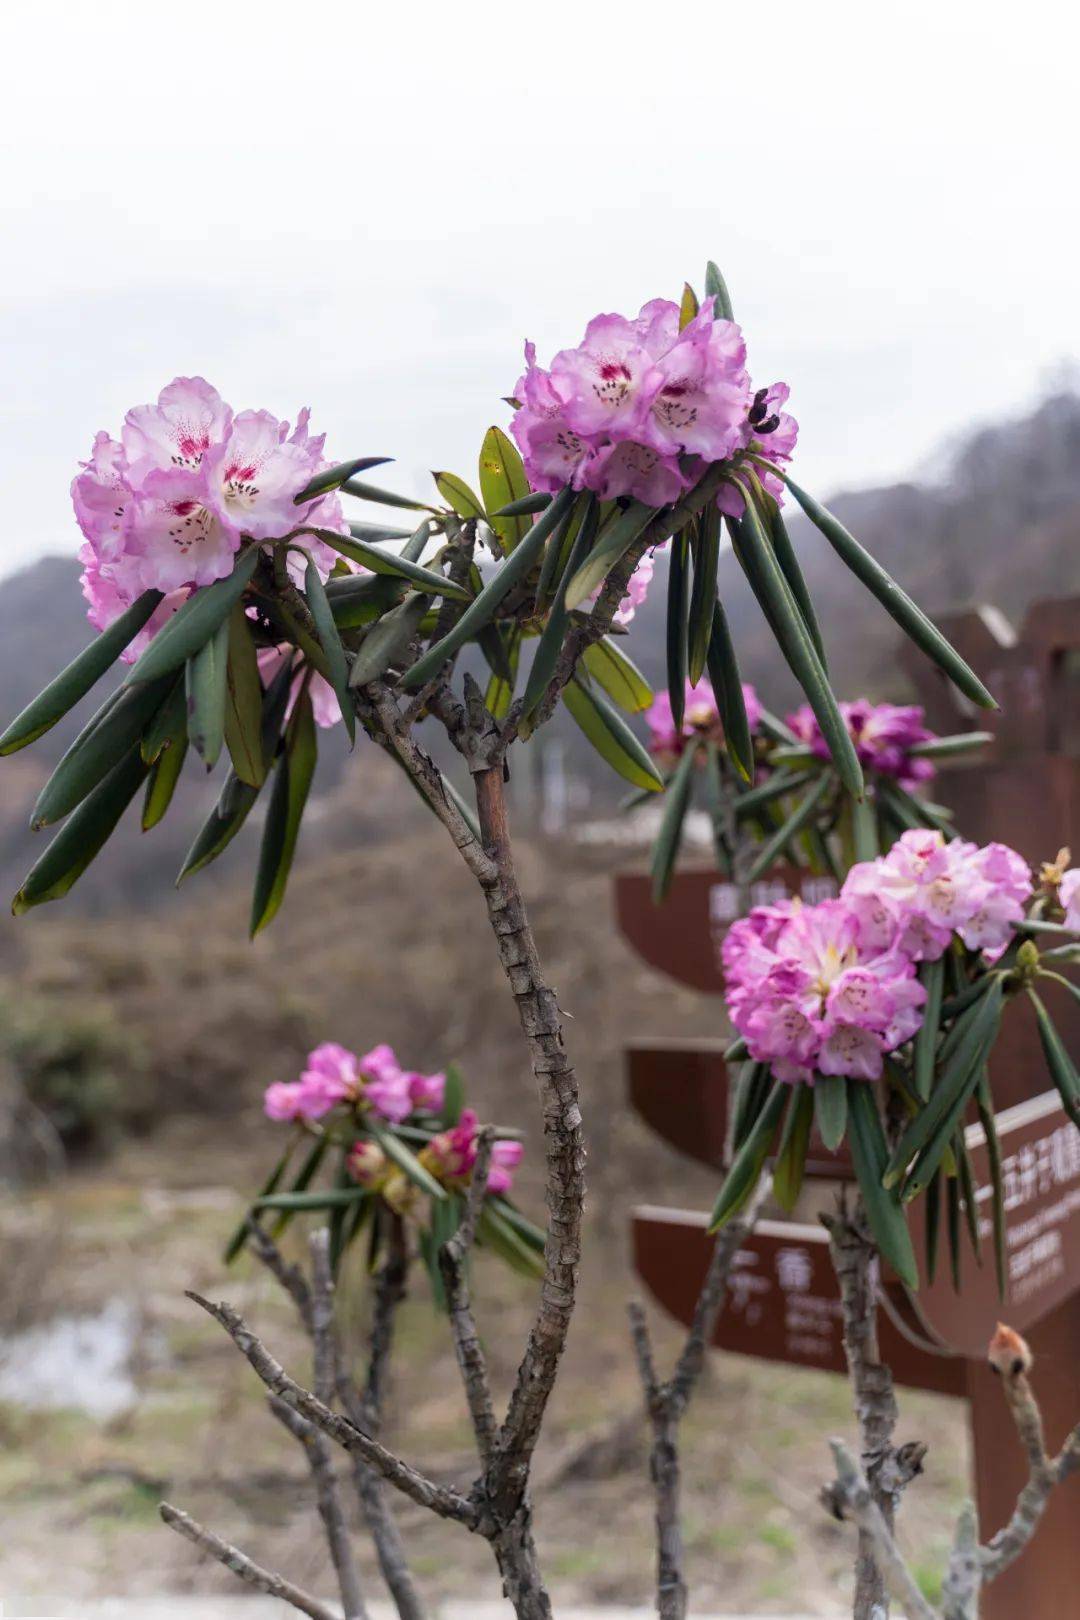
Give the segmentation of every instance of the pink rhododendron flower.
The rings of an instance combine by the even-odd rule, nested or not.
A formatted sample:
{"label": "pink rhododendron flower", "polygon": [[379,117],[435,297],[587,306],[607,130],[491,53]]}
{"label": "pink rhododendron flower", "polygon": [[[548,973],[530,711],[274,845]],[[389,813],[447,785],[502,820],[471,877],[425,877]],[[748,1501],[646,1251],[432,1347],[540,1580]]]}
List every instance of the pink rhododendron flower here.
{"label": "pink rhododendron flower", "polygon": [[691,480],[679,461],[688,455],[712,461],[728,458],[745,443],[751,400],[742,335],[735,323],[715,319],[712,299],[706,300],[696,317],[680,332],[678,305],[663,299],[645,305],[634,320],[610,313],[593,318],[579,346],[558,352],[547,371],[537,365],[534,344],[526,343],[526,370],[514,388],[519,407],[511,423],[532,487],[553,492],[567,484],[592,490],[604,501],[627,496],[657,507],[677,500]]}
{"label": "pink rhododendron flower", "polygon": [[[467,1184],[476,1164],[479,1121],[474,1110],[464,1109],[456,1125],[432,1139],[421,1152],[420,1156],[428,1169],[443,1183],[450,1186]],[[523,1144],[515,1141],[497,1141],[492,1145],[491,1166],[488,1182],[488,1192],[504,1194],[511,1190],[514,1171],[523,1157]]]}
{"label": "pink rhododendron flower", "polygon": [[[338,723],[342,717],[337,695],[328,682],[316,671],[309,671],[308,687],[315,721],[320,728],[328,728]],[[259,649],[257,656],[258,667],[264,687],[269,687],[285,658],[295,658],[295,651],[288,643]],[[298,661],[286,710],[286,718],[290,715],[304,681],[306,672],[302,661]]]}
{"label": "pink rhododendron flower", "polygon": [[1007,949],[1033,889],[1030,870],[1020,854],[997,842],[983,847],[955,839],[948,843],[939,831],[910,830],[901,836],[886,855],[851,868],[841,892],[842,897],[865,908],[867,915],[890,918],[897,930],[897,946],[913,960],[937,960],[949,945],[954,934],[971,950],[980,950],[992,961]]}
{"label": "pink rhododendron flower", "polygon": [[[650,733],[649,750],[660,758],[675,759],[681,755],[687,743],[696,738],[709,737],[718,742],[724,740],[718,707],[712,687],[708,680],[704,679],[695,687],[686,682],[683,728],[680,733],[675,727],[669,692],[665,690],[657,693],[645,716]],[[750,729],[754,730],[759,725],[763,709],[753,686],[745,682],[742,688]]]}
{"label": "pink rhododendron flower", "polygon": [[884,1055],[909,1039],[919,1027],[926,994],[915,975],[914,963],[898,949],[895,938],[885,947],[864,937],[859,910],[842,898],[804,907],[798,900],[755,910],[728,930],[723,947],[727,1008],[753,1059],[769,1063],[776,1078],[786,1081],[812,1080],[816,1074],[875,1079],[881,1075]]}
{"label": "pink rhododendron flower", "polygon": [[1062,875],[1058,890],[1059,901],[1065,913],[1064,925],[1073,931],[1080,932],[1080,868],[1071,868]]}
{"label": "pink rhododendron flower", "polygon": [[[790,387],[784,383],[776,383],[755,393],[742,428],[740,448],[751,450],[758,459],[754,466],[757,477],[764,490],[782,506],[785,487],[781,478],[760,465],[762,458],[779,468],[786,467],[793,457],[799,430],[797,420],[782,409],[790,397]],[[741,491],[731,484],[724,484],[716,502],[720,510],[734,518],[742,517],[745,503]]]}
{"label": "pink rhododendron flower", "polygon": [[[931,760],[912,756],[910,751],[915,745],[932,740],[935,735],[924,726],[924,710],[918,706],[897,706],[885,703],[875,705],[863,698],[854,702],[841,702],[839,708],[861,765],[893,778],[908,791],[933,777],[936,771]],[[830,752],[815,715],[807,703],[786,717],[788,726],[821,759],[830,759]]]}
{"label": "pink rhododendron flower", "polygon": [[[125,418],[120,440],[98,433],[89,459],[72,482],[72,501],[86,544],[80,554],[91,623],[101,629],[147,588],[183,594],[153,617],[139,639],[143,646],[189,591],[229,574],[242,539],[276,539],[305,524],[341,533],[347,529],[336,492],[297,508],[293,497],[326,465],[323,435],[311,436],[306,406],[293,429],[264,410],[235,413],[208,382],[198,377],[178,378],[164,388],[155,403],[134,407]],[[332,570],[338,554],[318,536],[305,536],[306,545],[324,577]],[[290,572],[302,573],[303,560],[290,554]]]}
{"label": "pink rhododendron flower", "polygon": [[298,1082],[270,1085],[264,1096],[264,1110],[272,1119],[319,1119],[343,1105],[369,1111],[393,1123],[401,1123],[419,1106],[441,1106],[445,1077],[441,1075],[425,1076],[402,1070],[392,1048],[384,1043],[359,1056],[335,1042],[325,1042],[311,1050]]}
{"label": "pink rhododendron flower", "polygon": [[427,1075],[414,1071],[407,1071],[404,1076],[412,1106],[437,1112],[442,1108],[445,1095],[446,1075],[442,1072]]}
{"label": "pink rhododendron flower", "polygon": [[374,1189],[380,1184],[388,1171],[389,1163],[382,1149],[374,1142],[362,1139],[356,1142],[348,1155],[347,1164],[350,1175],[359,1185]]}
{"label": "pink rhododendron flower", "polygon": [[282,1122],[296,1120],[304,1116],[304,1098],[303,1089],[299,1082],[276,1082],[267,1087],[264,1097],[264,1111],[271,1120]]}

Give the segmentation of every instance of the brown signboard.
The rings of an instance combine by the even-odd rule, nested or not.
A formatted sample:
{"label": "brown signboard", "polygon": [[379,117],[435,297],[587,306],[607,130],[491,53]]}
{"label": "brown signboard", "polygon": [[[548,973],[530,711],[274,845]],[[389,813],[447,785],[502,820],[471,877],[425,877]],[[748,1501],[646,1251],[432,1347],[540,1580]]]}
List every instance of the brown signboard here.
{"label": "brown signboard", "polygon": [[[618,927],[646,962],[684,986],[711,994],[722,995],[724,987],[720,951],[727,929],[740,913],[738,888],[714,870],[677,870],[666,898],[659,906],[652,901],[650,876],[643,873],[620,873],[614,881]],[[835,896],[837,888],[834,878],[811,874],[784,863],[773,868],[750,886],[751,906],[775,903],[792,895],[800,895],[810,903]]]}
{"label": "brown signboard", "polygon": [[1000,1317],[1024,1334],[1080,1288],[1080,1130],[1067,1119],[1056,1092],[1050,1092],[1005,1111],[996,1118],[1003,1173],[1008,1294],[1004,1303],[999,1297],[993,1260],[992,1195],[986,1137],[980,1125],[968,1127],[966,1135],[975,1181],[984,1263],[966,1263],[961,1294],[954,1291],[948,1265],[941,1265],[932,1283],[925,1275],[924,1242],[925,1200],[916,1200],[909,1212],[921,1273],[916,1306],[927,1328],[937,1339],[965,1355],[980,1358]]}
{"label": "brown signboard", "polygon": [[[725,1166],[731,1078],[723,1056],[726,1041],[640,1040],[628,1044],[625,1051],[628,1096],[632,1106],[659,1136],[684,1154],[719,1171]],[[813,1131],[805,1170],[809,1176],[848,1180],[853,1175],[846,1145],[837,1153],[830,1152]]]}
{"label": "brown signboard", "polygon": [[[834,1373],[845,1373],[840,1296],[824,1228],[790,1222],[761,1221],[735,1259],[730,1276],[727,1301],[714,1334],[714,1346],[728,1351]],[[635,1267],[657,1299],[677,1320],[690,1324],[715,1240],[708,1232],[708,1217],[705,1213],[643,1206],[633,1213],[633,1238]],[[922,1334],[908,1313],[900,1284],[892,1282],[881,1290],[885,1307],[879,1325],[882,1355],[899,1382],[917,1388],[952,1394],[964,1393],[964,1362]]]}

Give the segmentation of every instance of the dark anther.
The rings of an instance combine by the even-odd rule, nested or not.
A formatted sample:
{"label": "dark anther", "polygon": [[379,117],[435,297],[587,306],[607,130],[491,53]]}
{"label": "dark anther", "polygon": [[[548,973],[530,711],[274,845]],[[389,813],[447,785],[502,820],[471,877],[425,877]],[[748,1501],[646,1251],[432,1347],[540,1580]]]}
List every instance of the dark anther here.
{"label": "dark anther", "polygon": [[764,436],[773,433],[778,427],[780,422],[780,418],[778,414],[774,413],[763,421],[755,425],[755,431],[758,436]]}
{"label": "dark anther", "polygon": [[754,400],[748,415],[748,420],[751,426],[757,427],[765,417],[766,411],[766,401],[768,393],[768,387],[759,389],[755,394]]}

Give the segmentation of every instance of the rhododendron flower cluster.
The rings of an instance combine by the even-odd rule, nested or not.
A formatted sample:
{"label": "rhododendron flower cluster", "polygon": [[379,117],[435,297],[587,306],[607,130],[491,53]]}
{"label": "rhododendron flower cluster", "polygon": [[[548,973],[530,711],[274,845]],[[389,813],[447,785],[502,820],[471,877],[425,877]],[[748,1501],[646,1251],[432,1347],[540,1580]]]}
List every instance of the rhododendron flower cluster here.
{"label": "rhododendron flower cluster", "polygon": [[[417,1156],[421,1163],[440,1184],[450,1190],[460,1190],[467,1186],[474,1171],[478,1153],[479,1119],[472,1109],[464,1109],[457,1123],[437,1135],[420,1150]],[[358,1184],[380,1193],[398,1212],[405,1213],[417,1199],[418,1189],[375,1143],[361,1139],[351,1149],[348,1160],[349,1172]],[[492,1194],[508,1194],[512,1189],[513,1175],[523,1156],[523,1144],[513,1140],[498,1140],[493,1143],[487,1189]]]}
{"label": "rhododendron flower cluster", "polygon": [[[704,679],[694,686],[687,680],[683,724],[681,730],[675,727],[669,691],[664,690],[657,693],[645,716],[649,731],[649,748],[656,756],[667,759],[679,758],[689,742],[706,738],[719,742],[723,741],[723,729],[713,689],[709,681]],[[763,709],[753,686],[744,682],[742,689],[750,730],[756,729],[762,717]]]}
{"label": "rhododendron flower cluster", "polygon": [[[705,299],[696,315],[680,330],[680,306],[666,299],[652,300],[631,320],[617,314],[601,314],[590,321],[580,345],[558,352],[547,370],[537,365],[535,344],[525,344],[526,370],[514,389],[517,410],[511,424],[533,488],[554,492],[566,485],[591,490],[605,500],[627,495],[657,507],[674,501],[700,477],[704,464],[724,461],[749,448],[778,464],[791,459],[798,425],[781,410],[789,392],[783,383],[755,392],[746,367],[746,347],[740,327],[731,320],[716,319],[712,297]],[[724,510],[741,511],[741,497],[731,492],[720,502]],[[763,482],[779,496],[780,481],[759,469]]]}
{"label": "rhododendron flower cluster", "polygon": [[[862,766],[892,778],[909,790],[933,777],[936,771],[931,761],[911,754],[912,747],[933,739],[934,735],[924,724],[924,710],[918,706],[898,706],[885,703],[875,705],[862,698],[853,702],[840,702],[839,709]],[[787,717],[787,724],[798,739],[806,744],[817,757],[830,759],[830,751],[817,719],[809,705],[805,704]]]}
{"label": "rhododendron flower cluster", "polygon": [[[75,513],[86,542],[80,552],[90,623],[103,630],[147,588],[161,590],[166,598],[127,655],[129,661],[190,591],[229,574],[242,539],[277,539],[304,523],[344,533],[347,529],[336,492],[297,508],[293,498],[326,466],[323,435],[311,436],[308,409],[301,410],[295,427],[264,410],[235,411],[206,380],[194,377],[175,379],[162,390],[156,403],[136,406],[127,413],[118,441],[102,431],[71,487]],[[330,571],[337,554],[313,537],[304,538],[324,574]]]}
{"label": "rhododendron flower cluster", "polygon": [[901,836],[886,855],[852,868],[843,885],[841,897],[858,906],[867,926],[873,926],[879,939],[888,935],[911,960],[937,960],[956,934],[967,948],[983,952],[988,961],[996,960],[1008,946],[1034,889],[1030,869],[1020,854],[1000,842],[981,847],[958,839],[947,842],[939,831],[910,830]]}
{"label": "rhododendron flower cluster", "polygon": [[723,944],[727,1004],[732,1021],[754,1059],[769,1063],[776,1078],[789,1082],[812,1080],[815,1074],[872,1079],[880,1077],[884,1055],[910,1038],[919,1026],[926,992],[917,979],[914,962],[862,915],[862,908],[840,898],[805,907],[798,899],[758,908],[732,926]]}
{"label": "rhododendron flower cluster", "polygon": [[1070,868],[1062,874],[1058,887],[1058,897],[1065,914],[1064,919],[1065,926],[1080,934],[1080,868]]}
{"label": "rhododendron flower cluster", "polygon": [[400,1123],[418,1108],[436,1112],[442,1106],[445,1089],[444,1073],[426,1075],[402,1067],[390,1045],[380,1044],[360,1057],[335,1042],[326,1042],[315,1048],[309,1055],[299,1081],[270,1084],[264,1095],[265,1114],[276,1121],[317,1120],[344,1104],[392,1123]]}

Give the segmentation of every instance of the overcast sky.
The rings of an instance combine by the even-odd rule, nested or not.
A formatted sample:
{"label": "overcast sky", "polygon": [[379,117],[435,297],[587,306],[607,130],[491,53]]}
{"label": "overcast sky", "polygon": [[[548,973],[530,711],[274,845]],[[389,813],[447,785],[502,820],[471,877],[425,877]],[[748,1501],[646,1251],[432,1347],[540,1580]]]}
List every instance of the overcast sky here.
{"label": "overcast sky", "polygon": [[758,382],[789,379],[803,435],[797,464],[818,492],[908,474],[949,434],[1028,404],[1061,362],[1080,354],[1075,87],[1080,24],[1062,6],[773,0],[767,6],[594,4],[587,0],[309,4],[60,2],[6,12],[0,318],[6,364],[0,461],[6,509],[0,573],[79,542],[68,501],[69,478],[97,428],[118,429],[124,411],[180,372],[205,374],[237,408],[263,405],[286,417],[309,402],[332,455],[395,454],[397,487],[418,491],[430,466],[473,475],[479,441],[520,371],[521,341],[533,336],[543,357],[576,339],[595,311],[627,311],[700,275],[709,255],[724,267]]}

